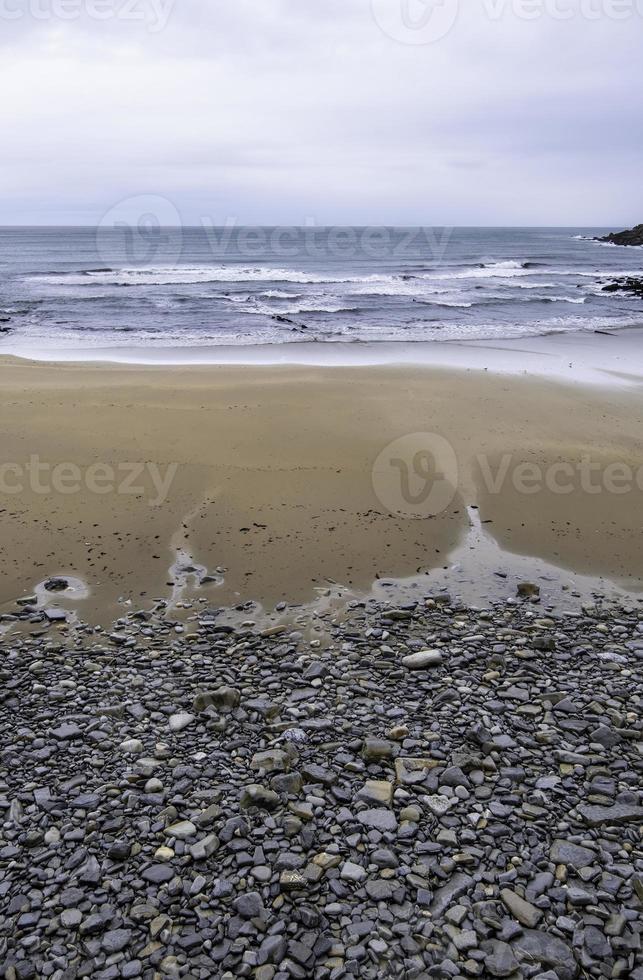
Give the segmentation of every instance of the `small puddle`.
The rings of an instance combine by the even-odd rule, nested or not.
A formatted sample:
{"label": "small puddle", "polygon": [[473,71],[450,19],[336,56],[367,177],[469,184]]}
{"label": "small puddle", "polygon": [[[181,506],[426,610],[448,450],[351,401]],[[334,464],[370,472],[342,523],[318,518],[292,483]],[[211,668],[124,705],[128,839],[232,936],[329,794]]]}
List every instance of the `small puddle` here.
{"label": "small puddle", "polygon": [[[37,584],[34,589],[38,608],[57,606],[60,600],[69,601],[83,601],[90,597],[91,591],[86,582],[76,576],[64,574],[60,574],[49,578]],[[66,587],[54,588],[47,588],[47,585],[54,581],[66,582]]]}

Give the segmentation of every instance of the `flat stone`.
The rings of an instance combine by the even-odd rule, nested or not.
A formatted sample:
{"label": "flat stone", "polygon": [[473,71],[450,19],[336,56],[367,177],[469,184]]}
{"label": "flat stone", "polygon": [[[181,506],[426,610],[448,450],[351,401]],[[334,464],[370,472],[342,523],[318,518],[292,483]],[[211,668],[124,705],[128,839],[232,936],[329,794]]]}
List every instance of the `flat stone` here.
{"label": "flat stone", "polygon": [[60,741],[67,741],[79,738],[82,734],[82,730],[74,723],[64,723],[50,731],[53,737]]}
{"label": "flat stone", "polygon": [[388,740],[377,738],[369,737],[364,740],[362,751],[362,755],[365,760],[370,761],[378,761],[392,759],[399,751],[399,746],[393,742]]}
{"label": "flat stone", "polygon": [[436,794],[423,798],[423,802],[434,815],[439,818],[445,816],[448,812],[458,801],[454,798]]}
{"label": "flat stone", "polygon": [[147,881],[156,884],[160,884],[170,881],[174,876],[174,872],[172,868],[164,864],[153,865],[143,871],[141,875],[142,878]]}
{"label": "flat stone", "polygon": [[193,711],[198,714],[206,711],[208,707],[213,706],[221,710],[226,710],[231,711],[238,707],[240,703],[240,692],[236,689],[225,686],[212,690],[201,692],[196,695],[193,702]]}
{"label": "flat stone", "polygon": [[586,824],[591,827],[597,827],[606,824],[612,824],[619,825],[634,822],[643,823],[643,807],[634,805],[616,803],[612,806],[590,805],[582,805],[577,807],[578,813]]}
{"label": "flat stone", "polygon": [[116,929],[105,933],[102,940],[102,948],[110,955],[122,951],[130,942],[132,934],[132,930],[124,929]]}
{"label": "flat stone", "polygon": [[249,892],[240,896],[234,901],[233,906],[235,910],[242,918],[247,919],[257,918],[265,915],[265,910],[261,895],[257,892]]}
{"label": "flat stone", "polygon": [[205,860],[217,851],[220,843],[217,835],[211,834],[190,846],[190,853],[194,861]]}
{"label": "flat stone", "polygon": [[409,655],[403,658],[402,663],[408,670],[415,671],[426,670],[430,668],[438,666],[443,663],[443,656],[441,652],[437,650],[426,650],[413,654]]}
{"label": "flat stone", "polygon": [[491,976],[500,978],[512,976],[518,969],[518,961],[512,949],[507,943],[497,940],[493,940],[482,944],[482,948],[485,953],[485,966],[487,971]]}
{"label": "flat stone", "polygon": [[588,848],[563,840],[555,840],[550,850],[550,860],[556,864],[570,865],[577,868],[586,867],[596,861],[597,857],[596,853]]}
{"label": "flat stone", "polygon": [[579,968],[571,948],[559,938],[547,932],[525,929],[522,933],[511,941],[511,945],[515,952],[522,954],[530,964],[535,962],[553,968],[559,980],[575,980],[579,972]]}
{"label": "flat stone", "polygon": [[169,719],[169,725],[170,729],[174,734],[182,731],[189,726],[195,721],[195,715],[185,712],[183,713],[179,713],[172,715]]}
{"label": "flat stone", "polygon": [[342,866],[340,872],[340,877],[345,880],[353,882],[359,882],[363,880],[367,877],[367,873],[365,869],[359,865],[349,861],[347,861]]}
{"label": "flat stone", "polygon": [[249,809],[253,807],[270,811],[276,810],[280,805],[280,799],[277,793],[258,784],[250,784],[243,789],[240,799],[240,805],[242,809]]}
{"label": "flat stone", "polygon": [[502,889],[500,893],[501,899],[508,910],[522,925],[534,928],[538,923],[542,917],[542,911],[536,908],[512,890],[508,889]]}
{"label": "flat stone", "polygon": [[165,831],[166,836],[175,838],[180,840],[184,840],[197,834],[197,827],[190,821],[181,821],[166,828]]}
{"label": "flat stone", "polygon": [[357,819],[364,825],[378,830],[382,832],[392,832],[396,830],[398,825],[396,817],[390,810],[378,808],[379,809],[370,809],[362,812],[357,815]]}
{"label": "flat stone", "polygon": [[266,751],[255,753],[251,761],[251,767],[255,770],[262,770],[267,773],[278,772],[287,772],[291,769],[293,760],[290,754],[284,750],[276,749],[272,749]]}
{"label": "flat stone", "polygon": [[379,781],[371,780],[366,782],[364,786],[358,793],[358,798],[368,803],[390,807],[393,799],[393,784],[385,780]]}
{"label": "flat stone", "polygon": [[447,883],[439,888],[434,895],[430,907],[430,911],[434,920],[442,917],[447,909],[465,894],[473,884],[473,878],[465,873],[455,873]]}
{"label": "flat stone", "polygon": [[119,747],[121,751],[127,754],[141,754],[143,751],[143,742],[137,739],[129,739],[121,743]]}

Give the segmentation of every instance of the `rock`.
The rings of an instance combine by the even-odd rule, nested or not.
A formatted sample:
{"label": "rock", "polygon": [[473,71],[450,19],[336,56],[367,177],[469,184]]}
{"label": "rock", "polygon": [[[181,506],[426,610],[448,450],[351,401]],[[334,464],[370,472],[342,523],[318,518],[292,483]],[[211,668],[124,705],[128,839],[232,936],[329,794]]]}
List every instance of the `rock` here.
{"label": "rock", "polygon": [[166,865],[162,864],[157,864],[149,867],[141,873],[141,877],[146,881],[156,884],[161,884],[165,882],[169,882],[174,876],[174,871]]}
{"label": "rock", "polygon": [[594,926],[588,926],[585,930],[583,940],[585,948],[591,957],[603,963],[612,956],[612,952],[611,945],[608,939],[598,927]]}
{"label": "rock", "polygon": [[402,784],[408,785],[426,782],[425,781],[430,770],[439,766],[439,761],[428,758],[402,758],[398,757],[395,761],[395,769],[397,781]]}
{"label": "rock", "polygon": [[[475,609],[434,594],[401,607],[399,618],[374,596],[349,599],[341,616],[334,607],[292,609],[293,622],[281,633],[263,637],[259,610],[240,599],[225,630],[216,628],[221,609],[204,614],[196,597],[178,605],[180,620],[164,606],[128,611],[109,629],[51,630],[30,603],[1,616],[0,654],[2,762],[0,786],[0,885],[2,972],[11,980],[79,974],[109,980],[125,977],[246,977],[258,980],[394,976],[552,979],[580,976],[638,979],[640,904],[643,898],[637,851],[643,645],[643,612],[639,603],[598,596],[583,609],[570,591],[562,606],[506,599]],[[401,659],[437,645],[443,651],[444,667],[409,671]],[[187,704],[193,721],[175,735],[167,722]]]}
{"label": "rock", "polygon": [[358,794],[358,798],[369,804],[381,805],[390,807],[393,799],[393,784],[386,781],[380,781],[368,780]]}
{"label": "rock", "polygon": [[170,732],[177,733],[182,731],[191,725],[195,720],[195,715],[185,712],[172,715],[169,719]]}
{"label": "rock", "polygon": [[240,896],[234,901],[233,906],[236,912],[244,919],[250,919],[262,917],[266,914],[261,895],[257,892],[249,892]]}
{"label": "rock", "polygon": [[550,860],[557,864],[570,865],[577,868],[581,868],[586,867],[594,862],[597,856],[593,851],[588,848],[580,846],[564,840],[555,840],[550,850]]}
{"label": "rock", "polygon": [[122,840],[120,841],[116,841],[108,848],[107,855],[111,861],[124,862],[130,857],[131,849],[130,843],[126,840]]}
{"label": "rock", "polygon": [[331,786],[336,780],[335,774],[320,765],[313,763],[305,763],[301,768],[301,774],[306,783],[319,784],[326,786]]}
{"label": "rock", "polygon": [[[106,927],[106,922],[102,915],[96,914],[92,914],[81,920],[79,930],[80,936],[91,936],[96,935],[104,931]],[[77,922],[77,918],[75,915],[73,921]]]}
{"label": "rock", "polygon": [[307,879],[298,871],[285,871],[281,873],[279,881],[280,887],[282,891],[289,891],[302,890],[308,887]]}
{"label": "rock", "polygon": [[423,801],[428,808],[436,817],[440,818],[446,815],[452,806],[456,805],[456,800],[452,797],[448,797],[441,795],[433,795],[428,797],[424,797]]}
{"label": "rock", "polygon": [[525,582],[519,584],[517,587],[517,595],[522,598],[539,598],[541,593],[540,587],[532,583]]}
{"label": "rock", "polygon": [[276,810],[280,805],[280,798],[275,792],[257,784],[250,784],[243,789],[240,799],[240,805],[242,809],[256,808],[271,811]]}
{"label": "rock", "polygon": [[53,607],[44,608],[43,614],[50,623],[61,622],[66,622],[67,618],[67,611]]}
{"label": "rock", "polygon": [[364,740],[362,751],[363,758],[368,761],[378,761],[392,759],[399,750],[399,746],[390,741],[378,738],[369,737]]}
{"label": "rock", "polygon": [[65,909],[60,915],[61,922],[64,927],[72,929],[80,925],[82,918],[82,913],[76,909]]}
{"label": "rock", "polygon": [[44,584],[44,589],[49,592],[59,592],[67,590],[69,586],[69,583],[67,579],[60,577],[51,577]]}
{"label": "rock", "polygon": [[132,934],[132,930],[122,928],[106,932],[103,937],[102,942],[102,947],[108,955],[120,952],[129,944]]}
{"label": "rock", "polygon": [[292,766],[293,758],[290,753],[279,749],[274,749],[256,753],[251,760],[251,767],[255,770],[262,770],[267,773],[278,772],[288,772]]}
{"label": "rock", "polygon": [[485,953],[485,966],[488,974],[494,977],[508,977],[515,973],[518,969],[519,965],[515,955],[512,949],[507,943],[497,940],[493,940],[482,944],[482,948]]}
{"label": "rock", "polygon": [[643,224],[639,224],[632,229],[615,233],[613,232],[603,237],[595,238],[595,241],[617,245],[635,247],[639,247],[643,246]]}
{"label": "rock", "polygon": [[602,287],[602,291],[606,293],[621,293],[630,294],[643,299],[643,278],[633,277],[620,277],[619,279]]}
{"label": "rock", "polygon": [[538,923],[542,917],[543,913],[513,891],[509,889],[502,889],[500,893],[501,899],[508,910],[521,924],[530,928],[534,928]]}
{"label": "rock", "polygon": [[190,821],[182,821],[171,825],[166,828],[165,831],[166,836],[175,838],[179,840],[184,840],[196,835],[197,829],[195,825]]}
{"label": "rock", "polygon": [[297,728],[289,729],[283,732],[282,738],[287,742],[300,746],[305,745],[308,741],[308,734],[303,729]]}
{"label": "rock", "polygon": [[226,710],[231,711],[238,707],[241,699],[240,692],[236,689],[223,686],[214,690],[201,692],[196,695],[193,702],[193,711],[197,714],[203,713],[208,707],[213,706],[221,710]]}
{"label": "rock", "polygon": [[389,809],[369,809],[358,814],[358,820],[364,825],[378,830],[382,832],[394,832],[397,828],[397,819]]}
{"label": "rock", "polygon": [[208,858],[218,850],[220,842],[216,834],[210,834],[201,840],[191,845],[189,850],[193,860],[198,861],[206,860]]}
{"label": "rock", "polygon": [[301,774],[297,772],[291,772],[276,775],[271,778],[270,783],[271,789],[278,794],[284,794],[296,796],[301,792],[303,782]]}
{"label": "rock", "polygon": [[449,907],[466,893],[473,884],[473,878],[467,874],[461,873],[455,873],[447,883],[439,888],[435,893],[429,909],[434,920],[440,918]]}
{"label": "rock", "polygon": [[399,859],[391,849],[380,848],[370,855],[371,862],[381,869],[396,869],[399,865]]}
{"label": "rock", "polygon": [[137,739],[128,739],[120,744],[119,748],[123,752],[127,754],[137,755],[143,753],[143,742]]}
{"label": "rock", "polygon": [[347,861],[342,866],[340,872],[340,877],[344,880],[350,881],[354,883],[360,882],[367,878],[367,873],[365,869],[359,865],[349,861]]}
{"label": "rock", "polygon": [[439,665],[443,663],[443,656],[441,652],[437,650],[426,650],[404,657],[402,663],[408,670],[415,671],[425,670]]}
{"label": "rock", "polygon": [[575,980],[579,972],[579,968],[571,948],[557,937],[547,932],[526,929],[518,936],[512,940],[511,945],[514,951],[526,959],[530,964],[535,962],[553,968],[559,980]]}
{"label": "rock", "polygon": [[368,880],[365,885],[365,890],[370,899],[375,902],[390,902],[393,898],[395,891],[395,885],[389,881],[378,879]]}
{"label": "rock", "polygon": [[70,741],[81,737],[82,731],[79,726],[73,723],[65,723],[51,730],[51,733],[54,738],[60,741]]}
{"label": "rock", "polygon": [[577,808],[579,814],[585,823],[591,827],[597,827],[607,824],[619,825],[629,823],[641,823],[643,819],[643,807],[639,806],[620,803],[616,803],[611,806],[593,805],[582,805]]}

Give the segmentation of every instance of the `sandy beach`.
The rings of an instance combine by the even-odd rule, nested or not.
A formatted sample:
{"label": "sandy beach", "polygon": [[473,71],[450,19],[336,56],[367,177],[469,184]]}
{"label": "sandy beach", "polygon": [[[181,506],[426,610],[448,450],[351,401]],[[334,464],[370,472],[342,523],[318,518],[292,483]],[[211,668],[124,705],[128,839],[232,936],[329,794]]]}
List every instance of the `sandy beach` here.
{"label": "sandy beach", "polygon": [[493,2],[213,3],[209,0],[0,0],[5,98],[0,203],[0,980],[643,980],[643,217],[641,213],[642,0]]}
{"label": "sandy beach", "polygon": [[[635,478],[643,463],[640,439],[642,412],[638,383],[564,384],[557,378],[427,366],[195,365],[186,367],[66,363],[41,364],[6,358],[0,366],[0,400],[4,426],[1,519],[5,555],[0,597],[5,612],[53,575],[78,580],[77,595],[40,596],[104,624],[133,606],[147,608],[154,598],[177,596],[177,584],[199,585],[195,594],[218,606],[255,601],[269,609],[279,602],[311,602],[335,584],[353,594],[369,592],[377,579],[402,579],[448,568],[457,549],[465,546],[474,518],[500,572],[510,579],[498,585],[510,593],[521,571],[514,556],[526,555],[567,573],[604,581],[634,593],[643,588],[640,488]],[[391,443],[414,434],[436,435],[453,448],[458,465],[444,506],[425,517],[383,498],[372,468]],[[469,577],[485,566],[485,553],[469,553]],[[416,480],[411,442],[410,479]]]}

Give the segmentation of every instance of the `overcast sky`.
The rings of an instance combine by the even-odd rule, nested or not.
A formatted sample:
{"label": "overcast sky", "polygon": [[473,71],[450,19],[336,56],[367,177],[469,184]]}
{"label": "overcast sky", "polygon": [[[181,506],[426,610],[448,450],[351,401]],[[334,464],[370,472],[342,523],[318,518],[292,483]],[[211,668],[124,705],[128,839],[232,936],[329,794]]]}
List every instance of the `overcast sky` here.
{"label": "overcast sky", "polygon": [[163,196],[167,220],[284,224],[551,224],[627,226],[643,219],[643,0],[459,0],[390,0],[173,0],[59,0],[0,0],[0,132],[0,223],[96,223],[115,206],[135,217],[138,195]]}

